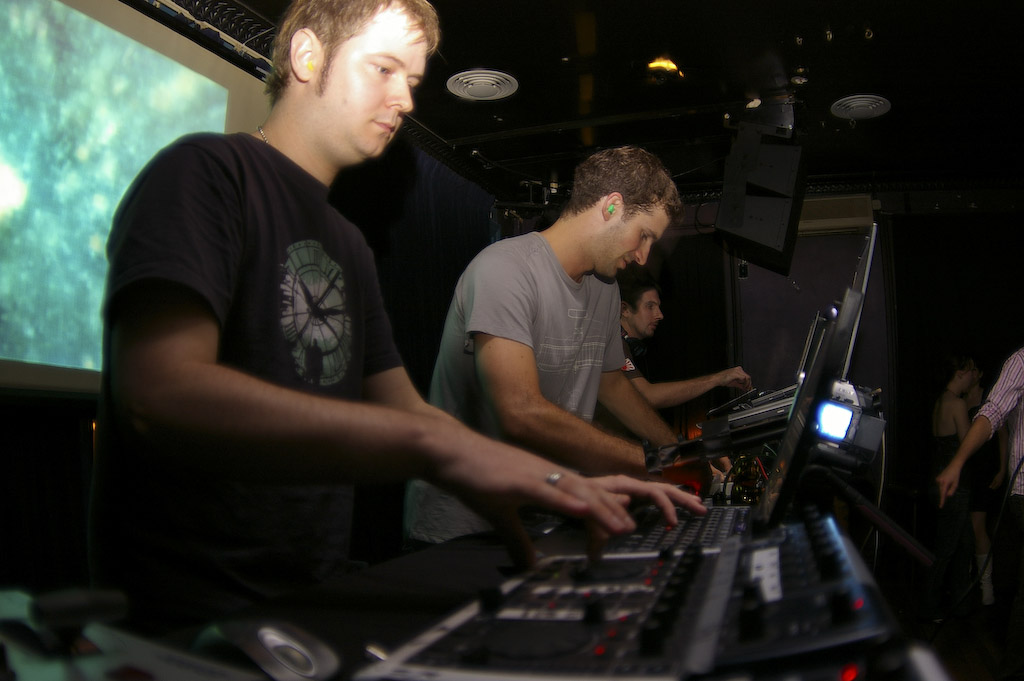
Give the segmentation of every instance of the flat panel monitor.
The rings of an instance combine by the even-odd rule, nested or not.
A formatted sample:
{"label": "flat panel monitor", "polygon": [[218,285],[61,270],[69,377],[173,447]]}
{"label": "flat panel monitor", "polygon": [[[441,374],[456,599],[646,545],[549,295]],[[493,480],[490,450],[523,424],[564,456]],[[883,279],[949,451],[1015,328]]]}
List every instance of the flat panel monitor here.
{"label": "flat panel monitor", "polygon": [[[877,234],[877,226],[873,225],[865,239],[864,249],[859,259],[851,288],[866,297],[873,259]],[[860,312],[858,312],[852,337],[848,346],[842,373],[840,377],[845,380],[848,376],[857,335],[859,330],[860,320]]]}
{"label": "flat panel monitor", "polygon": [[731,249],[736,256],[754,264],[784,275],[789,272],[796,240],[804,190],[804,168],[801,148],[795,144],[762,137],[758,130],[741,126],[726,163],[722,196],[715,225],[717,234]]}

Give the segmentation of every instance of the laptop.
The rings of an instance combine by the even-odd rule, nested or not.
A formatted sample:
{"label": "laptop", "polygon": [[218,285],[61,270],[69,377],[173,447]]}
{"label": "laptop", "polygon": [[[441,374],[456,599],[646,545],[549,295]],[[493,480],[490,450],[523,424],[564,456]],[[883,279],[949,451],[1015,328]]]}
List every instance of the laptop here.
{"label": "laptop", "polygon": [[[751,505],[715,505],[706,500],[707,514],[699,515],[680,510],[679,524],[670,528],[655,505],[644,505],[634,511],[637,528],[633,533],[611,538],[604,554],[652,555],[668,550],[680,551],[693,546],[715,551],[733,536],[747,537],[768,532],[782,524],[791,508],[800,485],[801,476],[820,437],[817,426],[817,407],[831,398],[834,383],[844,372],[849,350],[854,340],[864,295],[851,287],[846,293],[835,317],[824,325],[818,346],[796,388],[776,456],[766,466],[766,482],[756,503]],[[568,521],[533,540],[541,556],[562,556],[586,553],[586,536],[580,524]],[[717,451],[699,454],[689,458],[693,460],[716,458],[730,452]]]}

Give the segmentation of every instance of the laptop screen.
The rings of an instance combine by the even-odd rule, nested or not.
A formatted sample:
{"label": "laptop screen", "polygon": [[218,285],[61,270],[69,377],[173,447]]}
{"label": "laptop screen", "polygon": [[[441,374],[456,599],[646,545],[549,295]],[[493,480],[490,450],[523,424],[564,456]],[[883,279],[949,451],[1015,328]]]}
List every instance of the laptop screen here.
{"label": "laptop screen", "polygon": [[811,449],[821,435],[813,424],[817,424],[817,410],[822,403],[830,398],[835,380],[841,378],[849,349],[853,340],[863,301],[863,293],[852,288],[847,290],[836,317],[827,324],[820,346],[797,389],[791,408],[787,426],[774,463],[769,473],[767,487],[762,493],[754,510],[753,521],[756,529],[764,529],[774,527],[781,523],[798,489],[801,475],[807,464]]}

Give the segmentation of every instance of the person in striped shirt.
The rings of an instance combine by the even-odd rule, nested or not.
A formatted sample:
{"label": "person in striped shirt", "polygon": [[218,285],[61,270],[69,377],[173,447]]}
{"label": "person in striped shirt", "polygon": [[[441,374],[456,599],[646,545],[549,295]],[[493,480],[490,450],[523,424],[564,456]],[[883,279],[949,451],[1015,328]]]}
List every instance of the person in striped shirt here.
{"label": "person in striped shirt", "polygon": [[[939,508],[957,489],[960,473],[966,461],[1005,424],[1008,432],[1010,470],[1015,471],[1024,453],[1024,411],[1021,407],[1021,399],[1024,394],[1024,346],[1013,353],[1004,363],[999,376],[988,397],[975,416],[969,429],[952,460],[936,478],[939,488]],[[1017,498],[1014,502],[1024,510],[1024,479],[1014,475],[1012,495]]]}

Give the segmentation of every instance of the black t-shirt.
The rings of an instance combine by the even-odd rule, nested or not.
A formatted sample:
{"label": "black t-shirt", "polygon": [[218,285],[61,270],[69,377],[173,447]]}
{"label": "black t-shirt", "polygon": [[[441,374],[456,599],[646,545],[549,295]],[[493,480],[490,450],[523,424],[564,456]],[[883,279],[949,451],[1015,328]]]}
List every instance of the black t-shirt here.
{"label": "black t-shirt", "polygon": [[[327,203],[327,188],[278,151],[248,135],[200,135],[185,137],[158,154],[128,190],[116,214],[107,252],[110,263],[104,312],[107,329],[118,312],[119,294],[140,281],[156,279],[186,286],[207,301],[221,325],[220,361],[275,384],[350,400],[361,399],[364,377],[401,365],[380,293],[372,254],[359,230]],[[112,420],[105,374],[94,481],[91,549],[96,581],[126,590],[140,628],[161,629],[197,623],[270,596],[322,581],[345,568],[351,520],[352,487],[247,483],[204,476],[202,471],[165,466],[127,441]],[[109,365],[109,341],[105,339],[105,365]]]}

